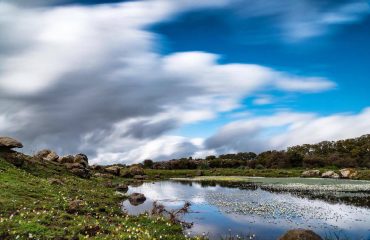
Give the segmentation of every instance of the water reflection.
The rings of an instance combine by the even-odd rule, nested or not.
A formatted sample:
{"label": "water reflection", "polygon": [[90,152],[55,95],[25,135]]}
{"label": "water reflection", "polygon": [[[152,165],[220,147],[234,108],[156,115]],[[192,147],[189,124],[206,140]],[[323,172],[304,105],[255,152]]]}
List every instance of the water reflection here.
{"label": "water reflection", "polygon": [[[328,199],[323,200],[316,196],[305,193],[289,192],[284,193],[262,188],[257,184],[251,183],[227,183],[205,182],[200,183],[163,181],[164,182],[146,183],[137,187],[130,187],[129,193],[135,192],[144,193],[147,198],[146,202],[138,206],[132,206],[127,200],[123,204],[123,208],[130,214],[137,214],[151,210],[153,202],[157,200],[169,209],[181,208],[186,200],[192,204],[190,213],[185,216],[183,220],[189,222],[194,222],[194,226],[185,232],[191,235],[199,235],[206,233],[213,239],[218,239],[230,231],[235,234],[255,234],[258,239],[275,239],[289,229],[296,228],[309,228],[323,236],[335,232],[351,239],[370,239],[370,208],[352,205],[351,201],[343,202],[332,196]],[[370,195],[363,195],[367,200]]]}

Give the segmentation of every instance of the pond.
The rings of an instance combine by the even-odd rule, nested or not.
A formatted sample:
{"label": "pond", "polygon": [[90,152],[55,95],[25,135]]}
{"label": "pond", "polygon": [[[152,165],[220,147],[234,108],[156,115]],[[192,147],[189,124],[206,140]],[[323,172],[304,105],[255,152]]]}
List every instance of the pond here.
{"label": "pond", "polygon": [[[228,182],[206,181],[199,182],[185,181],[169,181],[147,182],[135,187],[130,186],[129,193],[137,192],[144,193],[147,199],[143,204],[136,206],[131,205],[128,201],[123,202],[122,208],[130,214],[135,215],[151,210],[154,201],[158,201],[168,209],[180,209],[186,201],[191,203],[190,212],[182,217],[182,221],[195,223],[190,229],[186,229],[184,233],[191,236],[198,235],[206,235],[211,239],[219,239],[230,235],[241,236],[246,239],[276,239],[288,230],[298,228],[311,229],[323,237],[336,238],[335,234],[340,236],[340,239],[370,239],[370,193],[368,189],[370,182],[364,181],[333,181],[305,179],[250,179],[244,182]],[[331,186],[336,186],[343,184],[339,189],[332,190]],[[312,186],[321,186],[321,188],[312,188]],[[354,188],[349,188],[352,184]]]}

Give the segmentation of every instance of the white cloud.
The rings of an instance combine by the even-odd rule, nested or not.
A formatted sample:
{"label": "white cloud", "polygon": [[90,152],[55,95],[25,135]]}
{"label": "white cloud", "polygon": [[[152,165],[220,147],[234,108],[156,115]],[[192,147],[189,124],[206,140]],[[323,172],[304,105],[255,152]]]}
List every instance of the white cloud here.
{"label": "white cloud", "polygon": [[[323,78],[310,78],[295,76],[266,67],[252,64],[219,64],[217,55],[203,52],[186,52],[160,56],[156,51],[157,37],[147,28],[152,24],[167,20],[176,14],[198,8],[224,6],[225,1],[177,1],[158,0],[154,1],[137,1],[111,5],[87,6],[66,6],[22,9],[7,3],[0,3],[0,71],[0,111],[1,133],[21,139],[28,150],[46,147],[55,149],[61,153],[86,152],[97,162],[108,163],[117,161],[136,162],[148,158],[160,159],[215,152],[203,147],[203,139],[189,139],[184,137],[166,135],[169,131],[190,123],[216,118],[218,114],[238,108],[243,98],[265,90],[276,89],[283,91],[308,92],[324,91],[334,87],[335,83]],[[308,116],[287,114],[282,124],[292,124]],[[223,131],[232,133],[228,139],[232,142],[239,132],[227,127]],[[279,120],[263,120],[279,127]],[[243,126],[242,131],[256,131],[248,126]]]}
{"label": "white cloud", "polygon": [[[236,36],[242,36],[242,41],[249,42],[274,41],[281,40],[289,43],[298,42],[312,38],[329,34],[345,24],[350,24],[362,21],[370,14],[370,8],[368,0],[319,1],[305,0],[282,0],[278,1],[262,0],[257,1],[251,0],[243,0],[239,1],[230,1],[228,6],[232,15],[232,21],[234,25],[230,27],[237,32],[242,32]],[[247,37],[243,38],[243,33],[247,33]],[[226,19],[226,25],[231,19]],[[243,25],[249,26],[246,29]]]}
{"label": "white cloud", "polygon": [[272,96],[266,95],[262,95],[258,96],[253,100],[253,104],[258,105],[265,105],[272,104],[274,102],[274,98],[273,100]]}
{"label": "white cloud", "polygon": [[309,77],[307,78],[301,78],[293,79],[295,78],[288,79],[284,79],[284,77],[281,77],[283,78],[276,82],[276,86],[281,89],[287,91],[291,91],[312,92],[317,92],[325,90],[335,88],[336,84],[332,82],[322,78]]}
{"label": "white cloud", "polygon": [[286,147],[308,143],[315,143],[326,140],[337,140],[356,137],[370,133],[370,108],[366,108],[361,113],[355,114],[336,114],[325,116],[320,116],[310,113],[280,112],[270,116],[251,117],[245,120],[241,120],[230,123],[220,129],[217,133],[206,140],[205,147],[209,149],[216,149],[220,152],[241,151],[259,151],[275,149],[285,149]]}

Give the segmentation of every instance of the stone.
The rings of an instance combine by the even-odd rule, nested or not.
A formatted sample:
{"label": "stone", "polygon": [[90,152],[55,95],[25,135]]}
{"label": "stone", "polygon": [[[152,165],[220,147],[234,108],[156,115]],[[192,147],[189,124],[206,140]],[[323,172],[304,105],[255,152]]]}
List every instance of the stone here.
{"label": "stone", "polygon": [[80,200],[72,200],[74,201],[70,201],[67,208],[67,212],[73,214],[71,213],[76,213],[81,212],[84,206],[84,201]]}
{"label": "stone", "polygon": [[116,188],[116,190],[122,192],[126,193],[128,190],[128,186],[125,184],[119,184]]}
{"label": "stone", "polygon": [[104,183],[104,187],[110,188],[114,188],[118,186],[120,184],[114,183],[112,181],[108,181]]}
{"label": "stone", "polygon": [[85,166],[83,167],[88,167],[88,158],[85,154],[79,153],[80,154],[75,155],[74,159],[74,163],[79,163],[83,165]]}
{"label": "stone", "polygon": [[64,185],[64,182],[62,180],[54,178],[50,178],[52,179],[49,179],[50,184],[55,185]]}
{"label": "stone", "polygon": [[66,163],[65,166],[67,169],[81,168],[81,169],[85,168],[84,165],[83,165],[79,163]]}
{"label": "stone", "polygon": [[71,173],[79,177],[84,178],[90,178],[91,175],[89,171],[85,168],[74,168],[70,170]]}
{"label": "stone", "polygon": [[320,171],[318,170],[309,170],[302,172],[301,177],[305,178],[314,177],[320,177]]}
{"label": "stone", "polygon": [[81,164],[85,167],[88,167],[88,159],[86,155],[81,153],[76,155],[75,156],[71,155],[64,156],[59,158],[58,161],[58,162],[63,164],[70,163],[77,163]]}
{"label": "stone", "polygon": [[324,172],[321,176],[323,178],[331,178],[338,179],[340,177],[339,174],[338,174],[333,171],[328,171]]}
{"label": "stone", "polygon": [[63,164],[68,163],[74,163],[74,158],[75,160],[74,156],[70,155],[68,155],[66,156],[60,157],[58,160],[58,162]]}
{"label": "stone", "polygon": [[0,137],[0,150],[1,148],[7,150],[5,149],[19,148],[23,148],[23,144],[17,140],[14,139],[9,137]]}
{"label": "stone", "polygon": [[99,171],[103,170],[103,167],[99,165],[94,165],[90,166],[90,169],[95,171]]}
{"label": "stone", "polygon": [[278,239],[281,240],[322,240],[322,238],[314,232],[310,230],[302,229],[293,229],[295,230],[290,230]]}
{"label": "stone", "polygon": [[356,178],[358,176],[358,172],[354,169],[350,168],[347,168],[339,170],[341,178],[350,179]]}
{"label": "stone", "polygon": [[110,178],[110,179],[114,177],[110,174],[100,173],[95,173],[94,176],[97,177],[106,178]]}
{"label": "stone", "polygon": [[129,197],[129,201],[131,205],[137,206],[145,202],[146,200],[146,198],[144,194],[140,193],[132,193]]}
{"label": "stone", "polygon": [[136,180],[144,180],[148,178],[146,175],[135,175],[133,178]]}
{"label": "stone", "polygon": [[56,162],[59,158],[59,157],[54,151],[47,149],[43,149],[45,150],[42,150],[38,152],[34,155],[34,157],[45,161],[52,161]]}
{"label": "stone", "polygon": [[129,177],[127,178],[134,177],[136,175],[144,175],[145,173],[143,168],[139,166],[133,166],[131,167],[125,171],[122,175],[124,177]]}
{"label": "stone", "polygon": [[109,166],[111,167],[107,167],[104,169],[105,171],[106,172],[113,175],[118,176],[120,176],[120,172],[121,168],[117,166]]}
{"label": "stone", "polygon": [[0,157],[4,159],[8,162],[12,164],[17,167],[22,167],[26,162],[30,162],[32,161],[32,157],[29,156],[22,153],[11,150],[7,150],[9,151],[0,151]]}

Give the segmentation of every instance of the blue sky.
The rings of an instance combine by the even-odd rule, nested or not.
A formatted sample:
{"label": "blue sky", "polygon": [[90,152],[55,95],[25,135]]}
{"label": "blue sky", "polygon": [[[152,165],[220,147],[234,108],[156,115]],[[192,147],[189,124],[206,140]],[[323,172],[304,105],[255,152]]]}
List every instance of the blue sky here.
{"label": "blue sky", "polygon": [[[246,21],[240,20],[225,20],[224,18],[231,14],[223,11],[210,11],[206,13],[200,11],[196,13],[184,14],[173,21],[155,26],[154,31],[164,36],[163,42],[165,46],[161,51],[165,54],[184,51],[205,51],[222,55],[221,63],[250,63],[259,64],[281,70],[303,75],[319,75],[335,81],[338,85],[336,89],[318,94],[307,94],[293,95],[294,101],[287,99],[287,104],[278,105],[293,108],[302,111],[316,111],[322,114],[331,114],[339,111],[346,112],[359,111],[368,105],[370,84],[369,78],[370,74],[369,64],[370,60],[370,16],[359,22],[349,23],[339,26],[334,26],[321,35],[312,37],[294,42],[287,42],[281,39],[278,33],[269,33],[269,26],[262,25],[269,20],[255,19]],[[241,30],[234,26],[240,26],[249,21],[247,29]],[[279,92],[272,92],[271,95],[279,95]],[[266,40],[259,42],[259,37]]]}
{"label": "blue sky", "polygon": [[11,0],[1,0],[0,5],[0,129],[0,134],[16,137],[23,141],[26,153],[42,148],[51,148],[62,154],[81,152],[87,153],[94,163],[138,162],[148,158],[159,160],[191,156],[198,157],[229,152],[250,151],[258,152],[269,149],[283,149],[291,145],[355,137],[370,133],[370,98],[368,92],[370,85],[370,5],[366,0],[302,0],[262,1],[242,0],[138,0],[134,1],[64,0]]}
{"label": "blue sky", "polygon": [[[200,11],[184,14],[171,21],[154,25],[153,30],[162,36],[161,53],[166,54],[184,51],[205,51],[222,55],[221,63],[251,63],[258,64],[304,76],[315,75],[324,76],[338,84],[335,88],[325,92],[310,94],[300,94],[271,91],[264,93],[276,99],[276,103],[254,106],[253,101],[254,96],[245,98],[243,102],[243,108],[258,114],[271,114],[278,108],[285,108],[305,112],[315,112],[321,115],[327,115],[339,112],[357,113],[369,105],[370,73],[370,30],[370,17],[368,16],[361,20],[329,27],[320,35],[306,38],[295,41],[288,41],[283,38],[282,33],[275,29],[274,22],[274,16],[252,19],[245,19],[233,16],[233,11],[229,9],[218,9],[220,10]],[[180,133],[189,136],[200,134],[208,135],[229,120],[226,115],[221,115],[217,121],[211,121],[187,126],[179,130]]]}

